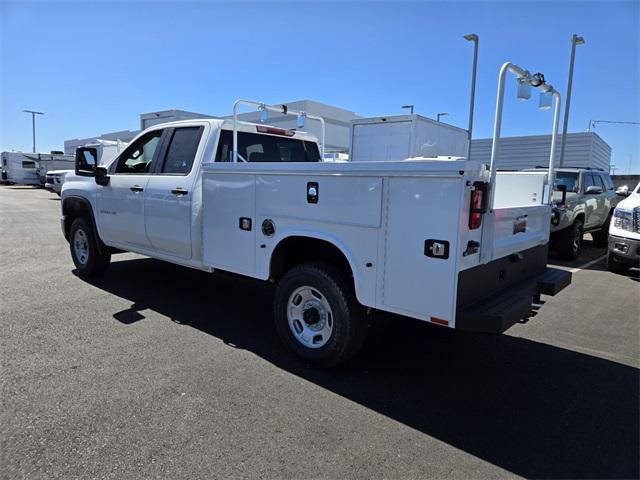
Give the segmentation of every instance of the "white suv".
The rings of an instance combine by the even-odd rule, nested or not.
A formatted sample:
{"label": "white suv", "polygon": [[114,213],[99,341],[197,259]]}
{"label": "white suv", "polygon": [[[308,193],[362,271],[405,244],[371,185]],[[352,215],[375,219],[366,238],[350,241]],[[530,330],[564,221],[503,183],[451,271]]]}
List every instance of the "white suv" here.
{"label": "white suv", "polygon": [[640,182],[631,194],[625,199],[618,204],[614,211],[613,220],[610,225],[608,240],[608,248],[607,265],[609,270],[618,273],[623,272],[634,266],[636,267],[640,266]]}

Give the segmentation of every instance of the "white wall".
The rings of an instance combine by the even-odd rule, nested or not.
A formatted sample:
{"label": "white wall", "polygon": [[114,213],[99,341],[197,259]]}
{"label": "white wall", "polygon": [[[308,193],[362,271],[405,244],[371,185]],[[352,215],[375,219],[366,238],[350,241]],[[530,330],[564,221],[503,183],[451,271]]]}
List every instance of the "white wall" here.
{"label": "white wall", "polygon": [[[539,166],[548,166],[551,146],[551,135],[536,135],[532,136],[501,137],[499,146],[498,169],[517,170]],[[587,167],[601,168],[609,172],[611,156],[611,147],[594,132],[568,133],[565,150],[564,167]],[[490,161],[492,139],[476,139],[472,141],[471,159],[480,161],[489,165]],[[557,143],[556,160],[556,166],[559,166],[561,138],[559,134]]]}

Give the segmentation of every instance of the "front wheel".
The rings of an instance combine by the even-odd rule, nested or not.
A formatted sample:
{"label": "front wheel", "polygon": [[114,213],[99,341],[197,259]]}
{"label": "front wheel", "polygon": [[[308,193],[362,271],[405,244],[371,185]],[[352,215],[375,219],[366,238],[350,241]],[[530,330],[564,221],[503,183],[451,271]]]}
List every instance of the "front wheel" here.
{"label": "front wheel", "polygon": [[581,220],[577,218],[572,225],[559,232],[557,236],[557,250],[560,257],[569,260],[575,260],[581,253],[583,242],[583,224]]}
{"label": "front wheel", "polygon": [[79,274],[88,276],[99,275],[105,272],[109,265],[111,257],[109,253],[101,253],[98,248],[96,241],[96,236],[89,220],[83,217],[74,220],[71,226],[69,236],[70,252],[74,263]]}
{"label": "front wheel", "polygon": [[305,361],[318,367],[327,368],[335,366],[355,355],[364,342],[367,326],[363,308],[357,301],[351,287],[343,275],[328,265],[316,263],[309,263],[295,267],[285,274],[277,288],[274,301],[274,309],[276,328],[281,339],[286,346]]}

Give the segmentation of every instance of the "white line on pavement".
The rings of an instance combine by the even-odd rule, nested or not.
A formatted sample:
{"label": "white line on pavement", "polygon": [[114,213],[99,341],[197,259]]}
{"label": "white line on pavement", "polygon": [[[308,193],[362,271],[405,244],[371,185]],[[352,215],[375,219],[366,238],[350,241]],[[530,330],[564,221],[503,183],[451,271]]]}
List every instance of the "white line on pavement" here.
{"label": "white line on pavement", "polygon": [[572,274],[583,269],[585,269],[592,265],[597,263],[603,260],[608,256],[606,254],[599,257],[580,266],[569,270]]}

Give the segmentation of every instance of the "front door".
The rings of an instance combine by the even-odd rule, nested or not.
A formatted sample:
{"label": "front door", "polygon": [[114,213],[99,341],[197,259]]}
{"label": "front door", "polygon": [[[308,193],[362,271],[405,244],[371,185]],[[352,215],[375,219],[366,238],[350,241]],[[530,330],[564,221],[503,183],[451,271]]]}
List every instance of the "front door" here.
{"label": "front door", "polygon": [[193,199],[199,162],[194,162],[205,126],[186,126],[168,129],[158,161],[146,186],[144,196],[144,205],[146,233],[151,246],[158,252],[186,259],[192,258],[192,211],[191,207]]}
{"label": "front door", "polygon": [[112,167],[109,184],[100,188],[98,195],[98,223],[101,237],[105,242],[132,246],[144,249],[149,249],[150,245],[146,235],[144,221],[144,192],[148,183],[154,159],[158,153],[158,148],[163,130],[159,129],[148,133],[130,145],[122,154]]}

